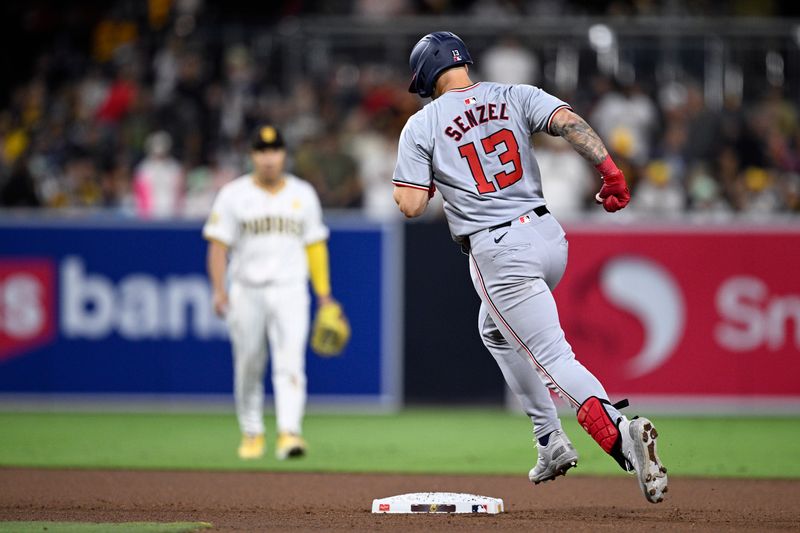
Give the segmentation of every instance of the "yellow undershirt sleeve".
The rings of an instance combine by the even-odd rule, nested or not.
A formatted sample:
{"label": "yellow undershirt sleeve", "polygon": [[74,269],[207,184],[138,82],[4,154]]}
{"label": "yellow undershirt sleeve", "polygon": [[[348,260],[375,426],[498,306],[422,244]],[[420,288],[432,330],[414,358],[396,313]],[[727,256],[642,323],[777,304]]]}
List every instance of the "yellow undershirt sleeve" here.
{"label": "yellow undershirt sleeve", "polygon": [[312,287],[317,297],[323,297],[330,296],[331,290],[329,268],[329,256],[326,241],[322,240],[306,246],[306,250]]}

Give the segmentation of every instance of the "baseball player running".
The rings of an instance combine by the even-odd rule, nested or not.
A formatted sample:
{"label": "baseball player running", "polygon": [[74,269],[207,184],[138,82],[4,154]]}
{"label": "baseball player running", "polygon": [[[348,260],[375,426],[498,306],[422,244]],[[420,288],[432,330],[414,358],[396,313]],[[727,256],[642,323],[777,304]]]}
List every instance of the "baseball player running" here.
{"label": "baseball player running", "polygon": [[[253,136],[251,157],[254,170],[225,185],[219,192],[202,233],[209,242],[207,268],[213,287],[213,304],[216,312],[227,319],[233,351],[235,376],[234,387],[236,411],[243,438],[237,452],[242,459],[254,459],[263,456],[265,449],[263,413],[264,390],[263,383],[267,354],[265,340],[269,340],[278,435],[275,454],[278,459],[303,456],[308,446],[300,434],[306,399],[305,349],[309,326],[309,296],[307,286],[309,275],[321,309],[339,309],[331,297],[327,244],[329,230],[323,223],[319,200],[311,185],[284,171],[286,153],[282,136],[274,126],[259,127]],[[230,293],[225,287],[230,278]],[[226,258],[230,252],[230,267]]]}
{"label": "baseball player running", "polygon": [[653,503],[661,502],[667,490],[667,474],[656,453],[656,429],[647,418],[628,419],[618,411],[628,403],[611,404],[601,383],[578,362],[561,329],[552,292],[565,272],[568,245],[563,229],[546,208],[530,134],[541,132],[561,136],[602,175],[602,185],[595,199],[610,213],[626,207],[630,197],[625,179],[594,130],[564,102],[536,87],[471,81],[467,66],[473,63],[464,42],[451,32],[434,32],[422,38],[412,50],[409,61],[413,76],[409,91],[434,100],[408,120],[399,141],[397,165],[393,177],[395,202],[408,218],[421,215],[437,188],[443,195],[446,215],[452,236],[468,254],[471,277],[482,302],[477,323],[484,344],[496,360],[508,384],[532,420],[538,446],[538,460],[528,477],[536,484],[563,475],[579,461],[577,453],[562,428],[546,385],[574,407],[579,423],[603,449],[627,471],[635,473],[646,499]]}

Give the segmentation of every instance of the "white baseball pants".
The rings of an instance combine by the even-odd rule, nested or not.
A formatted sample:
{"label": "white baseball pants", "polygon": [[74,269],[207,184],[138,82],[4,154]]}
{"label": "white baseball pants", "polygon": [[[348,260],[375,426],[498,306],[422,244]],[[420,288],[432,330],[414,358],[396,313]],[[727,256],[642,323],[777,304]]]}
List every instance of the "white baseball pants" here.
{"label": "white baseball pants", "polygon": [[309,325],[309,296],[306,282],[286,285],[247,286],[234,282],[231,287],[229,298],[228,322],[233,352],[234,366],[234,389],[237,417],[242,433],[253,434],[263,434],[264,375],[267,358],[267,342],[272,358],[272,376],[278,432],[302,433],[302,422],[306,401],[305,356]]}

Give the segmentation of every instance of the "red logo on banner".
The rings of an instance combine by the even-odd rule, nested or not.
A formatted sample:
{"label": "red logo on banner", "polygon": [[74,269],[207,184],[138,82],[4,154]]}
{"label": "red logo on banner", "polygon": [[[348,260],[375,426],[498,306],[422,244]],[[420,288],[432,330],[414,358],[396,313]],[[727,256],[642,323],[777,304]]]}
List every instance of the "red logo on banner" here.
{"label": "red logo on banner", "polygon": [[612,394],[716,396],[800,396],[800,276],[800,255],[786,252],[797,247],[799,233],[640,231],[570,231],[570,257],[567,272],[555,293],[563,327],[578,360],[588,367]]}
{"label": "red logo on banner", "polygon": [[390,509],[390,504],[386,503],[381,503],[383,504],[379,504],[379,511],[384,512],[388,512]]}
{"label": "red logo on banner", "polygon": [[55,270],[51,261],[42,259],[15,259],[11,260],[0,260],[0,362],[23,354],[30,349],[47,343],[54,337],[56,330],[55,307]]}

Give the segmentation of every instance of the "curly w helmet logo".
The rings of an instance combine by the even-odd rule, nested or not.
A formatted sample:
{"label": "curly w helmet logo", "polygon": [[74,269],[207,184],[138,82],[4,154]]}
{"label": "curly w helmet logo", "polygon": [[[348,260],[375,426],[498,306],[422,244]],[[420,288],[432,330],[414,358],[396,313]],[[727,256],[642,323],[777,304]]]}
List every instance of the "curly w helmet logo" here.
{"label": "curly w helmet logo", "polygon": [[53,263],[46,259],[16,259],[12,260],[0,260],[0,362],[23,354],[31,349],[48,343],[54,338],[56,331],[55,302],[55,269]]}

